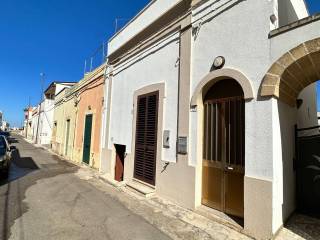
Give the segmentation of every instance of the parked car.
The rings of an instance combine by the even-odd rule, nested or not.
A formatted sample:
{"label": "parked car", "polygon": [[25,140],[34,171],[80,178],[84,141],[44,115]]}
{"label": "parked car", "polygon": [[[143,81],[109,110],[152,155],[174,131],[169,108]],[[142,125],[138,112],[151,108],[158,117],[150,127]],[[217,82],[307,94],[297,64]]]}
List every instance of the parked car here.
{"label": "parked car", "polygon": [[10,147],[10,146],[5,136],[0,135],[0,176],[3,177],[7,177],[9,172],[10,165],[11,159],[11,153],[14,148],[15,147]]}
{"label": "parked car", "polygon": [[0,131],[0,136],[4,136],[9,143],[10,145],[12,142],[12,140],[11,135],[9,131]]}
{"label": "parked car", "polygon": [[4,131],[0,130],[0,135],[2,136],[9,137],[10,136],[10,132],[6,131]]}

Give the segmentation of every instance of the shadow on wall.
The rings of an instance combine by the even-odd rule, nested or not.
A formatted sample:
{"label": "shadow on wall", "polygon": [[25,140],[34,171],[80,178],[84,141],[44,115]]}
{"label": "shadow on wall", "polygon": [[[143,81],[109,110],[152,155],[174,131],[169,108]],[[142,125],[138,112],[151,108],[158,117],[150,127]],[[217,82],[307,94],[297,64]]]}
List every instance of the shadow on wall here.
{"label": "shadow on wall", "polygon": [[[298,119],[298,112],[296,107],[292,107],[278,100],[278,108],[280,127],[281,140],[280,145],[282,153],[282,162],[283,190],[282,218],[285,228],[284,226],[285,231],[289,231],[293,234],[305,239],[318,239],[320,235],[320,219],[296,213],[297,204],[296,200],[297,198],[296,191],[297,187],[296,176],[297,171],[295,158],[295,131],[294,127]],[[281,179],[278,179],[277,185],[281,184]],[[277,172],[277,167],[273,170]],[[277,176],[281,176],[278,172]]]}
{"label": "shadow on wall", "polygon": [[[297,122],[297,107],[292,107],[281,101],[278,101],[278,110],[280,126],[280,134],[281,138],[279,147],[281,147],[282,161],[282,172],[278,172],[277,176],[282,176],[282,179],[277,179],[279,188],[282,182],[283,201],[282,204],[282,218],[283,222],[286,222],[290,216],[295,210],[296,206],[296,172],[294,168],[295,148],[295,132],[294,128]],[[273,171],[281,171],[281,167],[280,170],[276,167]]]}

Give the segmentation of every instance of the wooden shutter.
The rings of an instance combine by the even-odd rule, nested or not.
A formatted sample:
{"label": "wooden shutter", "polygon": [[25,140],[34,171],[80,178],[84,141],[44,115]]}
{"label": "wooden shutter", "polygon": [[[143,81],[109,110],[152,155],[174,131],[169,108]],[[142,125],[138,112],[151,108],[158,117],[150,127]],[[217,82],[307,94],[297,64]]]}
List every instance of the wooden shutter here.
{"label": "wooden shutter", "polygon": [[134,177],[147,183],[154,185],[155,183],[156,160],[157,144],[157,135],[158,113],[158,92],[154,92],[149,94],[140,96],[138,97],[137,106],[136,134],[135,157]]}

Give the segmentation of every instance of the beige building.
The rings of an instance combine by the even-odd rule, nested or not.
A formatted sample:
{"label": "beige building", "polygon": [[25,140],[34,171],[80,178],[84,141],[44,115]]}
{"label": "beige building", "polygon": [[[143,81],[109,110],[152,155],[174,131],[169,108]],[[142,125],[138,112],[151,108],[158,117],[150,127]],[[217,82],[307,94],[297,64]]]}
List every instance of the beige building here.
{"label": "beige building", "polygon": [[85,78],[76,85],[73,90],[77,96],[76,113],[76,123],[74,147],[74,153],[73,160],[86,164],[94,168],[99,169],[100,167],[100,149],[102,110],[104,103],[104,77],[106,65],[104,64],[91,72],[86,74]]}
{"label": "beige building", "polygon": [[52,143],[52,149],[57,153],[63,156],[68,159],[73,159],[74,133],[75,135],[76,118],[77,110],[75,106],[76,96],[70,88],[65,88],[56,95],[55,100],[54,118],[53,122]]}
{"label": "beige building", "polygon": [[59,154],[72,161],[86,164],[94,168],[99,169],[100,167],[100,149],[102,110],[104,103],[104,76],[106,64],[104,64],[90,72],[85,74],[85,77],[80,81],[70,88],[66,88],[56,95],[55,101],[54,120],[54,127],[52,137],[52,149]]}

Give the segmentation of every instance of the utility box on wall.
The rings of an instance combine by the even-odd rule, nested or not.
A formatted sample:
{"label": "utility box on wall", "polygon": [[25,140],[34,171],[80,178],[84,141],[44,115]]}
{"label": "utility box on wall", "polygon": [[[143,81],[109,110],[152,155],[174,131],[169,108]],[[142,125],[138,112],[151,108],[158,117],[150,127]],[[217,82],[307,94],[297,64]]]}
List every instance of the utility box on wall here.
{"label": "utility box on wall", "polygon": [[170,131],[168,130],[164,130],[163,135],[163,148],[170,148]]}
{"label": "utility box on wall", "polygon": [[178,140],[178,147],[177,145],[178,149],[176,150],[178,150],[178,154],[187,154],[187,137],[179,137]]}

